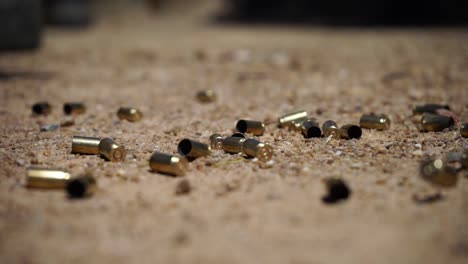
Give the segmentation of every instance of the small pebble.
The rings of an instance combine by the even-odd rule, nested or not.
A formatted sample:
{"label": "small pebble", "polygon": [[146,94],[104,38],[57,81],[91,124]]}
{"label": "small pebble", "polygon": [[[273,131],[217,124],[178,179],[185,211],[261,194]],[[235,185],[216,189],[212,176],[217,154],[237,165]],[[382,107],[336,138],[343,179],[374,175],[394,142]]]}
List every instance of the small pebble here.
{"label": "small pebble", "polygon": [[57,130],[59,127],[59,125],[53,124],[49,124],[51,125],[47,125],[41,126],[40,131],[44,132],[48,132]]}
{"label": "small pebble", "polygon": [[189,181],[185,179],[179,181],[177,185],[176,184],[175,193],[177,195],[185,195],[190,193],[192,189],[191,185]]}

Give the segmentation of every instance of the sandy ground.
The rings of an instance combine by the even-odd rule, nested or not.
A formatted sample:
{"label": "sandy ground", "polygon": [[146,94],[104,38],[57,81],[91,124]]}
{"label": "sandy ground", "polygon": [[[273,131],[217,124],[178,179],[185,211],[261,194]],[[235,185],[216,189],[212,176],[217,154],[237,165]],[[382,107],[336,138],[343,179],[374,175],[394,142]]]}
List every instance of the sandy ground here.
{"label": "sandy ground", "polygon": [[[468,115],[468,32],[460,29],[401,29],[303,28],[221,25],[205,21],[175,20],[167,16],[150,16],[136,12],[126,18],[103,19],[91,30],[72,32],[55,29],[48,30],[43,49],[34,53],[1,54],[0,67],[3,71],[24,73],[13,78],[0,80],[0,263],[377,263],[468,263],[468,178],[462,173],[456,188],[439,190],[419,178],[418,165],[424,154],[439,157],[468,143],[455,132],[419,133],[409,118],[413,105],[428,102],[448,103],[466,122]],[[206,142],[213,132],[230,135],[237,119],[244,118],[273,121],[280,115],[298,109],[306,109],[321,122],[332,118],[340,124],[357,123],[362,113],[383,112],[392,116],[392,129],[384,132],[365,130],[361,140],[337,140],[326,143],[324,139],[304,140],[301,135],[268,125],[266,134],[259,138],[275,147],[274,163],[267,166],[240,156],[216,152],[211,156],[192,161],[186,178],[193,189],[188,195],[175,195],[175,189],[180,179],[149,172],[148,159],[154,150],[175,153],[178,141],[185,137]],[[99,191],[91,199],[69,200],[63,191],[30,190],[24,187],[25,171],[29,165],[64,168],[76,176],[90,169],[98,179]],[[109,163],[97,156],[70,155],[72,135],[112,137],[129,149],[126,163]],[[346,202],[327,206],[320,199],[326,192],[322,179],[337,175],[348,182],[354,193]],[[60,122],[64,117],[61,107],[67,101],[83,101],[88,107],[87,113],[76,118],[76,125],[53,132],[39,132],[40,125]],[[144,112],[144,119],[137,123],[119,121],[115,113],[120,106],[136,106]],[[31,104],[47,99],[54,106],[53,113],[46,117],[32,117]],[[220,99],[213,104],[199,104],[194,97],[196,90],[214,88]],[[413,199],[414,195],[427,195],[441,192],[443,199],[434,203],[419,205]]]}

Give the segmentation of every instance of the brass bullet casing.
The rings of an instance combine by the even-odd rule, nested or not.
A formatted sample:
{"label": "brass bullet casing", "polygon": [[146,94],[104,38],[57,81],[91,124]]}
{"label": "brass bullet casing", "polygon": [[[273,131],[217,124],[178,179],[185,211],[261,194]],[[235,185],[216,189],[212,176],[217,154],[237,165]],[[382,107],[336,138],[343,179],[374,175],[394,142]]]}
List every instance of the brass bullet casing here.
{"label": "brass bullet casing", "polygon": [[243,133],[237,132],[233,134],[232,133],[231,137],[235,137],[246,138],[246,137]]}
{"label": "brass bullet casing", "polygon": [[389,129],[391,125],[391,121],[387,115],[383,114],[365,114],[361,116],[360,121],[360,126],[361,128],[372,129],[381,130],[379,131],[387,130]]}
{"label": "brass bullet casing", "polygon": [[307,119],[307,112],[305,111],[298,111],[296,112],[287,114],[283,116],[278,119],[278,126],[281,128],[292,126],[294,121],[298,122]]}
{"label": "brass bullet casing", "polygon": [[199,102],[206,103],[210,103],[216,101],[217,97],[216,93],[212,90],[202,90],[204,91],[199,91],[196,95],[196,97]]}
{"label": "brass bullet casing", "polygon": [[233,136],[223,139],[222,144],[222,148],[225,152],[230,153],[239,153],[243,152],[243,143],[247,140],[243,137],[236,137]]}
{"label": "brass bullet casing", "polygon": [[351,139],[355,138],[356,139],[360,139],[362,134],[362,131],[360,127],[356,125],[350,124],[349,124],[342,126],[340,129],[340,137],[344,139]]}
{"label": "brass bullet casing", "polygon": [[185,158],[159,152],[154,152],[150,158],[149,163],[150,168],[154,171],[161,173],[166,174],[177,176],[184,176],[188,166],[188,162]]}
{"label": "brass bullet casing", "polygon": [[49,103],[47,102],[37,102],[39,103],[35,103],[32,107],[32,110],[33,114],[42,115],[46,115],[50,114],[51,110],[51,107]]}
{"label": "brass bullet casing", "polygon": [[420,130],[424,132],[432,132],[441,131],[454,125],[454,121],[451,117],[433,114],[428,113],[424,113],[422,117]]}
{"label": "brass bullet casing", "polygon": [[83,176],[71,179],[67,184],[66,189],[67,193],[70,198],[83,198],[88,197],[94,194],[97,188],[96,187],[96,181],[94,177],[93,176],[85,175],[87,176]]}
{"label": "brass bullet casing", "polygon": [[214,134],[212,135],[211,135],[209,139],[210,139],[210,144],[211,150],[221,150],[222,148],[222,142],[224,138],[219,134]]}
{"label": "brass bullet casing", "polygon": [[101,140],[100,138],[92,137],[73,136],[72,143],[72,153],[77,154],[93,154],[95,155],[100,154],[99,145]]}
{"label": "brass bullet casing", "polygon": [[130,122],[136,122],[141,120],[143,116],[142,112],[139,110],[135,108],[126,107],[122,107],[118,109],[117,115],[120,120],[126,120]]}
{"label": "brass bullet casing", "polygon": [[196,158],[204,156],[207,156],[211,154],[211,150],[209,145],[203,143],[188,139],[184,139],[179,142],[178,146],[178,150],[179,154],[188,158]]}
{"label": "brass bullet casing", "polygon": [[426,113],[432,113],[434,114],[438,111],[436,110],[443,109],[450,110],[450,108],[448,105],[436,104],[424,104],[426,105],[422,105],[416,106],[413,110],[413,115],[416,115]]}
{"label": "brass bullet casing", "polygon": [[468,137],[468,123],[463,123],[460,128],[460,135],[463,137]]}
{"label": "brass bullet casing", "polygon": [[70,178],[70,173],[57,169],[31,167],[27,169],[27,187],[32,188],[62,189],[65,187]]}
{"label": "brass bullet casing", "polygon": [[259,160],[265,162],[270,161],[273,155],[273,148],[268,144],[263,143],[254,139],[246,139],[243,143],[242,149],[244,154],[251,157],[255,157]]}
{"label": "brass bullet casing", "polygon": [[468,149],[465,149],[462,155],[460,162],[462,166],[463,169],[467,169],[468,167]]}
{"label": "brass bullet casing", "polygon": [[72,102],[70,103],[65,103],[63,107],[63,110],[66,115],[75,115],[82,114],[86,112],[86,108],[84,104],[82,103]]}
{"label": "brass bullet casing", "polygon": [[322,124],[322,126],[323,136],[326,137],[332,136],[332,138],[339,138],[340,136],[340,130],[337,125],[335,121],[331,120],[328,120]]}
{"label": "brass bullet casing", "polygon": [[106,158],[108,160],[114,162],[122,162],[126,160],[126,151],[124,147],[118,144],[113,140],[109,138],[105,138],[100,140],[99,146],[99,150],[100,154]]}
{"label": "brass bullet casing", "polygon": [[263,122],[259,121],[248,120],[240,119],[236,124],[236,130],[242,133],[250,133],[256,136],[262,136],[265,131],[265,125]]}
{"label": "brass bullet casing", "polygon": [[313,119],[309,119],[300,123],[299,129],[302,134],[305,138],[312,138],[321,137],[322,133],[322,132],[319,125],[317,121]]}
{"label": "brass bullet casing", "polygon": [[322,201],[326,203],[335,203],[339,201],[347,199],[351,194],[351,190],[350,189],[344,180],[337,178],[330,178],[325,180],[325,183],[327,191],[326,195],[322,198]]}
{"label": "brass bullet casing", "polygon": [[443,160],[439,159],[434,160],[426,160],[421,163],[420,172],[423,179],[436,185],[444,187],[452,187],[456,185],[458,179],[456,171],[450,167],[446,166]]}

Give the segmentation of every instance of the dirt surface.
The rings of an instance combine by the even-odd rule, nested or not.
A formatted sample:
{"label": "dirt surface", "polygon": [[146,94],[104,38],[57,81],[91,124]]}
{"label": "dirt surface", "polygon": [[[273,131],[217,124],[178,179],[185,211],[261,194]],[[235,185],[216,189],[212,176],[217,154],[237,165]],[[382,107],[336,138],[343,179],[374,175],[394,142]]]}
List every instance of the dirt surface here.
{"label": "dirt surface", "polygon": [[[409,118],[413,105],[429,102],[447,103],[466,121],[468,117],[468,32],[460,29],[395,29],[303,28],[221,25],[191,18],[176,20],[167,15],[156,16],[133,9],[131,15],[103,19],[92,29],[84,31],[47,30],[44,48],[35,53],[1,54],[0,69],[12,75],[0,79],[0,263],[373,263],[468,263],[468,179],[461,173],[457,187],[439,190],[420,179],[417,166],[424,155],[439,156],[468,144],[456,131],[420,134]],[[270,123],[260,140],[270,143],[275,149],[273,164],[263,165],[257,161],[221,152],[191,162],[186,178],[168,177],[149,171],[148,160],[154,150],[175,153],[178,141],[185,137],[206,142],[213,132],[230,135],[238,118],[264,120]],[[276,128],[274,122],[279,115],[304,108],[321,122],[332,118],[340,124],[358,123],[361,113],[386,112],[393,120],[391,130],[383,132],[364,130],[361,140],[306,140],[298,133]],[[99,191],[89,199],[69,200],[63,191],[30,190],[24,187],[25,171],[29,165],[64,168],[75,175],[92,170],[98,181]],[[111,137],[129,149],[126,163],[107,162],[99,157],[70,154],[72,135]],[[341,176],[352,189],[352,196],[341,204],[327,205],[320,200],[325,193],[323,178]],[[62,105],[70,101],[82,101],[88,106],[87,113],[76,118],[75,125],[52,132],[39,132],[40,125],[58,123],[63,120]],[[120,106],[136,106],[144,112],[143,121],[136,123],[119,121],[115,113]],[[53,105],[52,114],[46,117],[31,116],[31,105],[44,99]],[[201,104],[195,100],[196,91],[207,88],[215,90],[219,97],[216,103]],[[432,195],[441,192],[442,199],[428,204],[415,203],[413,196]],[[175,194],[181,179],[189,180],[189,190]]]}

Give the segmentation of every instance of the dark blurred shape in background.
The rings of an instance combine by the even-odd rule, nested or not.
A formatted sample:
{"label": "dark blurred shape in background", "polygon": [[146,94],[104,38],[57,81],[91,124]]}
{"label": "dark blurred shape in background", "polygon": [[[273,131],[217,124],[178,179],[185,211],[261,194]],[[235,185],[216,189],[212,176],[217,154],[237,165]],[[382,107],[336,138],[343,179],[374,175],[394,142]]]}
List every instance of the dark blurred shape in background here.
{"label": "dark blurred shape in background", "polygon": [[143,6],[155,13],[166,14],[170,13],[181,18],[191,13],[195,13],[201,7],[222,2],[224,8],[212,16],[219,22],[252,23],[264,23],[275,24],[279,23],[313,25],[362,26],[468,26],[468,0],[412,0],[362,0],[358,1],[330,0],[164,0],[34,0],[0,0],[0,50],[25,49],[33,49],[40,46],[42,29],[44,24],[64,26],[68,28],[80,28],[88,26],[93,22],[94,4],[99,3],[101,14],[113,15],[111,10],[118,8],[126,15],[130,7],[137,6]]}
{"label": "dark blurred shape in background", "polygon": [[0,0],[0,50],[11,49],[32,49],[37,48],[40,44],[42,29],[42,11],[41,2],[37,0]]}
{"label": "dark blurred shape in background", "polygon": [[68,26],[79,27],[86,26],[90,24],[92,20],[93,9],[91,0],[44,0],[44,11],[46,22],[53,25]]}
{"label": "dark blurred shape in background", "polygon": [[351,1],[339,0],[227,0],[231,6],[230,11],[222,19],[234,21],[280,23],[303,23],[358,26],[414,26],[437,25],[468,25],[468,1],[464,0],[370,0]]}

